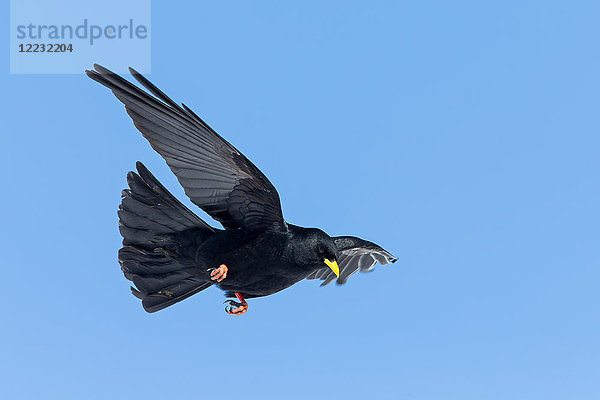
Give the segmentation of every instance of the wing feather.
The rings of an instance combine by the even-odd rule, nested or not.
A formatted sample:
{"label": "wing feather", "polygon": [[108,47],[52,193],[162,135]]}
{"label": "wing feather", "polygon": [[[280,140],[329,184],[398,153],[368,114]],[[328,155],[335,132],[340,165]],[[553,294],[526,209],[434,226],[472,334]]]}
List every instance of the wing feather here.
{"label": "wing feather", "polygon": [[[339,251],[338,262],[340,273],[336,283],[341,285],[346,283],[350,276],[358,271],[363,272],[367,272],[372,270],[377,262],[383,265],[396,262],[398,259],[376,244],[354,237],[345,236],[333,238]],[[322,268],[309,275],[306,279],[318,279],[323,280],[321,286],[324,286],[336,280],[335,274],[328,268]]]}
{"label": "wing feather", "polygon": [[287,227],[282,214],[279,196],[275,188],[258,168],[185,105],[180,106],[134,69],[130,70],[135,79],[152,94],[145,91],[105,68],[95,64],[93,71],[86,71],[89,77],[109,88],[124,105],[135,126],[149,142],[152,147],[163,157],[183,187],[187,196],[197,205],[228,229],[244,228],[248,230],[256,230],[274,226],[284,229]]}

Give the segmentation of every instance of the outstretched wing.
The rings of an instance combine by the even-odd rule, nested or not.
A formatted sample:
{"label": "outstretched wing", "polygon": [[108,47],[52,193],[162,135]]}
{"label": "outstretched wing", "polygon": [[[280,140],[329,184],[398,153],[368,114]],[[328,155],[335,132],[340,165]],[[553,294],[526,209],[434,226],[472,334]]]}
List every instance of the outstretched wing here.
{"label": "outstretched wing", "polygon": [[[359,238],[349,236],[333,237],[339,252],[338,261],[340,274],[335,283],[344,285],[350,276],[360,269],[361,272],[371,271],[377,262],[383,265],[396,262],[398,259],[379,246],[371,242],[363,240]],[[325,281],[320,286],[326,285],[333,281],[336,277],[332,270],[328,267],[317,270],[306,278],[309,279],[320,279]]]}
{"label": "outstretched wing", "polygon": [[94,65],[95,71],[85,71],[89,77],[109,88],[124,105],[137,128],[150,143],[153,148],[164,158],[192,201],[228,229],[242,228],[254,230],[276,225],[282,229],[286,228],[281,209],[279,195],[274,187],[260,170],[241,153],[219,135],[192,111],[182,103],[181,107],[135,70],[130,70],[135,79],[155,96],[152,96],[114,73],[98,65]]}

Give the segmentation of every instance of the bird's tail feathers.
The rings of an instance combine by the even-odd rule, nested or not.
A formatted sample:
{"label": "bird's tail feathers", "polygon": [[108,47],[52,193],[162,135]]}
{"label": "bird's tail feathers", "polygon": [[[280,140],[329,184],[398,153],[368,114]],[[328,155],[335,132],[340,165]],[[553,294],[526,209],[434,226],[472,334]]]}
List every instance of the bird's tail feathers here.
{"label": "bird's tail feathers", "polygon": [[155,240],[159,240],[160,235],[177,233],[192,228],[197,228],[211,233],[216,230],[198,217],[184,205],[175,198],[148,170],[141,162],[136,162],[137,172],[130,171],[127,176],[129,188],[122,191],[122,201],[118,211],[120,231],[126,243],[146,246]]}
{"label": "bird's tail feathers", "polygon": [[119,261],[126,278],[133,282],[136,288],[132,288],[133,294],[142,300],[143,307],[148,312],[155,312],[178,302],[212,285],[202,276],[198,276],[193,266],[193,260],[177,253],[178,246],[175,237],[182,232],[192,230],[196,236],[210,236],[215,230],[199,218],[167,191],[142,163],[137,162],[137,172],[128,172],[127,179],[129,188],[123,191],[118,213],[119,219],[119,227],[123,240],[124,247],[119,250]]}

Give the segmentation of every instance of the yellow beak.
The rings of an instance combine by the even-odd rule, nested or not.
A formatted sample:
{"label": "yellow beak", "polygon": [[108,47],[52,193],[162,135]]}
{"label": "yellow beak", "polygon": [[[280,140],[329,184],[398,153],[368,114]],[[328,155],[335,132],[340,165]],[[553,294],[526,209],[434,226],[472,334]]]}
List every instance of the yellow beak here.
{"label": "yellow beak", "polygon": [[339,277],[339,268],[337,262],[338,261],[333,261],[333,262],[328,259],[324,259],[324,263],[334,272],[337,277]]}

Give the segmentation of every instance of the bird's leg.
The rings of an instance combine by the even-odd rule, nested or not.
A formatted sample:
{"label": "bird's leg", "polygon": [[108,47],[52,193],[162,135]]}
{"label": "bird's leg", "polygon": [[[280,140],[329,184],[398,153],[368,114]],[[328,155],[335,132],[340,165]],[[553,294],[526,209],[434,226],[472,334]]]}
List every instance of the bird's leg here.
{"label": "bird's leg", "polygon": [[236,292],[235,295],[240,302],[232,301],[234,300],[229,300],[225,302],[229,305],[225,307],[225,311],[229,314],[236,315],[240,315],[244,313],[248,310],[248,304],[240,293]]}
{"label": "bird's leg", "polygon": [[226,265],[225,264],[221,264],[218,268],[211,268],[206,271],[210,271],[211,280],[217,280],[215,281],[220,282],[223,280],[227,277],[228,269]]}
{"label": "bird's leg", "polygon": [[[228,300],[224,302],[229,305],[225,306],[225,311],[230,314],[237,315],[242,314],[246,312],[248,308],[248,304],[240,292],[236,292],[235,295],[239,301]],[[221,264],[218,268],[211,268],[206,271],[210,271],[211,280],[216,280],[218,283],[227,278],[228,268],[225,264]]]}

